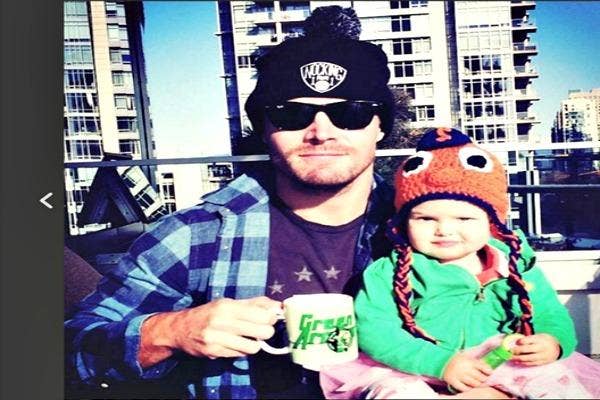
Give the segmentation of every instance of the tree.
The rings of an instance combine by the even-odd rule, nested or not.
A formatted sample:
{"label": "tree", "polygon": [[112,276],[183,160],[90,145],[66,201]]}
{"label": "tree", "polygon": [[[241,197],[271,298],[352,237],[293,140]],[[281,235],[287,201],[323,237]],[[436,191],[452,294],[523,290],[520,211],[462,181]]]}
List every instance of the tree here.
{"label": "tree", "polygon": [[[394,96],[395,101],[394,120],[392,131],[387,134],[383,140],[378,143],[378,149],[391,149],[414,148],[423,133],[424,129],[416,129],[410,130],[408,126],[409,121],[412,119],[413,113],[410,108],[409,104],[412,98],[404,91],[398,87],[393,85],[389,87]],[[393,156],[385,156],[383,157],[378,157],[375,162],[375,171],[385,179],[389,184],[393,185],[393,178],[398,167],[405,157]]]}

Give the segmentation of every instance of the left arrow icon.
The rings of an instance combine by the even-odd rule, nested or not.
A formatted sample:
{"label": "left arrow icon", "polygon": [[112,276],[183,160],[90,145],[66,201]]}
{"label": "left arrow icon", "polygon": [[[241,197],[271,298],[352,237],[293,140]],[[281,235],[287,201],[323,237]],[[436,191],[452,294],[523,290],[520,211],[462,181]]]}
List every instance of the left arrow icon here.
{"label": "left arrow icon", "polygon": [[48,208],[51,209],[54,207],[49,203],[47,201],[53,194],[54,193],[50,192],[45,195],[39,200],[40,202],[41,203]]}

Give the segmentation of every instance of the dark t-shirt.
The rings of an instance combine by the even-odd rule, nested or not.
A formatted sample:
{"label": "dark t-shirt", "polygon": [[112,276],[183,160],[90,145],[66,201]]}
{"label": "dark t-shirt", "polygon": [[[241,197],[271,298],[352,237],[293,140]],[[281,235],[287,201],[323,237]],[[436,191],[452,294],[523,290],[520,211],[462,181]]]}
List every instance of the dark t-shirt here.
{"label": "dark t-shirt", "polygon": [[[281,301],[295,294],[301,294],[331,292],[344,292],[344,287],[352,275],[356,242],[364,217],[362,216],[348,223],[338,226],[329,226],[307,221],[296,215],[279,200],[273,199],[270,209],[270,234],[269,263],[266,296]],[[318,381],[318,373],[308,371],[293,363],[290,355],[271,355],[262,351],[250,358],[253,384],[258,389],[258,398],[309,398],[322,397]],[[275,325],[276,333],[269,343],[277,347],[281,347],[287,344],[284,324],[281,322]]]}

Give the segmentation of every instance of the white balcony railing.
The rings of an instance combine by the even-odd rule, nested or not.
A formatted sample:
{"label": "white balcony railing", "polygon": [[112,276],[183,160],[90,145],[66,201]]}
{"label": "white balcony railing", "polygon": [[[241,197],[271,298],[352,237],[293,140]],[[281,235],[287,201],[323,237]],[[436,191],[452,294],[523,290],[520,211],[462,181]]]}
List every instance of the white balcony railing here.
{"label": "white balcony railing", "polygon": [[515,28],[536,28],[535,22],[531,19],[513,19],[512,22],[512,27]]}
{"label": "white balcony railing", "polygon": [[515,66],[514,68],[516,73],[518,74],[527,75],[536,75],[538,74],[536,70],[536,69],[531,66]]}
{"label": "white balcony railing", "polygon": [[561,301],[568,309],[575,323],[578,341],[577,351],[586,354],[600,355],[600,318],[596,318],[600,313],[600,250],[572,250],[570,251],[557,251],[537,252],[536,256],[539,265],[558,294]]}
{"label": "white balcony railing", "polygon": [[516,113],[518,121],[519,120],[536,120],[536,118],[537,118],[535,114],[528,112],[518,112]]}
{"label": "white balcony railing", "polygon": [[514,92],[517,98],[539,98],[538,94],[537,93],[534,89],[515,89],[515,91]]}
{"label": "white balcony railing", "polygon": [[513,49],[516,51],[526,51],[537,52],[537,47],[536,45],[531,43],[518,42],[513,44]]}
{"label": "white balcony railing", "polygon": [[[304,21],[310,14],[310,10],[308,9],[291,9],[289,10],[282,10],[280,13],[280,19],[283,21]],[[281,3],[284,4],[286,3]]]}

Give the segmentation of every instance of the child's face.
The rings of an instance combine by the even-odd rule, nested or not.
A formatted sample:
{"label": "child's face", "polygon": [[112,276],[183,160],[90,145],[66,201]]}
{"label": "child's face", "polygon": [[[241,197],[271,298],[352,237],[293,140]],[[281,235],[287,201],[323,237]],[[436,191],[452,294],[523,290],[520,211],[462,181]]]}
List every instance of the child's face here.
{"label": "child's face", "polygon": [[477,251],[486,245],[491,236],[490,225],[487,213],[483,209],[464,201],[442,199],[426,201],[414,207],[410,212],[407,223],[407,230],[409,242],[414,249],[424,254],[437,259],[442,263],[459,261],[476,255]]}

